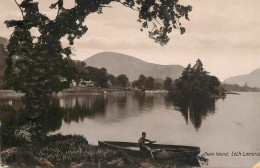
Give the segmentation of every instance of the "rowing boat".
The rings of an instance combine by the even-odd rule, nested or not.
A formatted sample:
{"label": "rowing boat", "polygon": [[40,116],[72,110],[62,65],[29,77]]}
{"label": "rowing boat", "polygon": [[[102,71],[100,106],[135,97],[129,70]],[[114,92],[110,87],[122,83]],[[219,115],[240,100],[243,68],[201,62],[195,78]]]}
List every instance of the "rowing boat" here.
{"label": "rowing boat", "polygon": [[[198,157],[196,156],[200,153],[200,149],[199,147],[187,146],[175,145],[155,144],[148,144],[146,145],[150,147],[153,157],[158,160],[165,159],[174,159],[178,158],[193,159]],[[102,147],[108,148],[110,149],[123,151],[133,156],[144,156],[145,153],[139,149],[138,143],[128,142],[105,141],[104,141],[98,141],[99,146]]]}

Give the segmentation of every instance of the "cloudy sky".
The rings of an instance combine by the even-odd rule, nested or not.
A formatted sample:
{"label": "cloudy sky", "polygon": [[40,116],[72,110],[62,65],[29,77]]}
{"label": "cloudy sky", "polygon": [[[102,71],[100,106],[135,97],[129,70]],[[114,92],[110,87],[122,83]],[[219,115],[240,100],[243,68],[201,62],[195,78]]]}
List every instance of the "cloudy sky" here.
{"label": "cloudy sky", "polygon": [[[260,67],[260,0],[181,0],[180,3],[193,5],[193,10],[190,14],[190,21],[182,22],[187,31],[184,35],[180,35],[177,30],[170,35],[171,39],[169,43],[165,46],[161,46],[148,38],[148,33],[140,31],[140,24],[136,21],[138,13],[117,3],[111,3],[112,8],[107,8],[103,10],[103,14],[92,14],[87,17],[85,22],[89,29],[85,36],[75,42],[73,59],[83,60],[99,52],[108,51],[118,52],[130,55],[136,57],[145,61],[160,64],[179,64],[185,66],[189,63],[193,65],[198,58],[202,59],[205,69],[220,78],[221,81],[231,76],[239,75],[249,73],[253,70]],[[0,36],[8,38],[12,30],[6,28],[3,22],[8,19],[17,18],[22,18],[18,8],[15,4],[14,0],[0,0],[0,9]],[[55,0],[37,0],[41,2],[40,10],[48,16],[53,17],[56,12],[47,8]],[[65,5],[70,8],[73,4],[73,0],[68,0]]]}

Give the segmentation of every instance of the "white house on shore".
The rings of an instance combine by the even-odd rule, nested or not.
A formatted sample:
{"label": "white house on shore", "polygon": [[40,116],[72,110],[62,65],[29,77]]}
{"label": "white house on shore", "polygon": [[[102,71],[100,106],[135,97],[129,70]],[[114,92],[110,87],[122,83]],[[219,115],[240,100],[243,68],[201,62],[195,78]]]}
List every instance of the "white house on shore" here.
{"label": "white house on shore", "polygon": [[82,80],[80,81],[78,86],[81,87],[94,87],[96,85],[94,81],[91,81],[91,79],[88,81],[84,81]]}
{"label": "white house on shore", "polygon": [[91,81],[91,79],[88,81],[81,80],[77,85],[77,82],[73,80],[72,81],[70,86],[71,88],[76,87],[92,87],[96,86],[95,82],[93,81]]}

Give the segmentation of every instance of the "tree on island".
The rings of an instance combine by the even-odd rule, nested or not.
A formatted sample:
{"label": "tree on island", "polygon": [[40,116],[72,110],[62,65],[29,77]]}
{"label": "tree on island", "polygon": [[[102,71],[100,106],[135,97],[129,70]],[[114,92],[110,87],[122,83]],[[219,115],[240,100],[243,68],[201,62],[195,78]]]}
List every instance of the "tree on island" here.
{"label": "tree on island", "polygon": [[224,94],[224,90],[222,86],[221,87],[221,83],[217,77],[209,75],[209,72],[208,72],[204,70],[202,62],[198,59],[193,67],[189,64],[188,65],[183,71],[181,76],[172,83],[171,87],[169,87],[171,82],[170,83],[170,79],[166,79],[164,83],[167,87],[167,90],[171,92],[173,94],[177,96],[184,97],[206,97],[219,96],[223,96]]}

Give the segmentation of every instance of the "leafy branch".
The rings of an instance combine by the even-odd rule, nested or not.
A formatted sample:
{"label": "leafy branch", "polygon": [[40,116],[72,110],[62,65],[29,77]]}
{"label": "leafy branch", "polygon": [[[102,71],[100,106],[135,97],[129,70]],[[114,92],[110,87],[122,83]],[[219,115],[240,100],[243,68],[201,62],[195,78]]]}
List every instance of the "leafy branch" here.
{"label": "leafy branch", "polygon": [[[72,53],[71,45],[74,45],[74,40],[82,37],[88,30],[87,26],[84,23],[86,17],[92,13],[102,13],[102,8],[109,7],[110,2],[117,2],[139,13],[137,21],[141,23],[141,28],[149,28],[148,23],[152,23],[153,27],[149,32],[149,37],[157,43],[163,45],[167,44],[170,39],[167,35],[174,29],[179,28],[182,35],[185,31],[184,27],[180,27],[180,18],[182,17],[189,21],[188,14],[192,9],[191,6],[184,6],[179,4],[177,0],[93,0],[89,1],[83,0],[75,0],[75,6],[69,9],[64,8],[64,0],[58,0],[49,7],[52,9],[57,9],[57,13],[56,18],[52,20],[40,12],[38,7],[40,2],[36,2],[33,0],[23,0],[21,4],[14,0],[21,12],[24,19],[20,20],[11,20],[5,21],[7,27],[14,27],[14,30],[10,38],[10,42],[8,46],[9,55],[7,60],[8,64],[6,70],[6,84],[16,90],[27,94],[25,96],[31,96],[55,93],[67,87],[68,87],[73,77],[70,66],[66,63]],[[37,28],[40,35],[37,37],[32,36],[30,32],[32,28]],[[67,38],[70,46],[63,47],[61,41],[63,37]],[[14,55],[19,55],[19,59],[14,61]],[[36,37],[36,42],[33,41]]]}
{"label": "leafy branch", "polygon": [[24,12],[21,7],[20,4],[18,4],[17,0],[15,0],[16,5],[18,6],[21,12],[23,18],[24,20]]}

